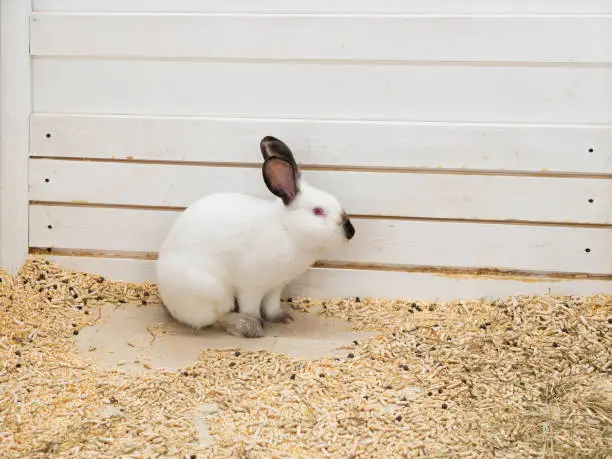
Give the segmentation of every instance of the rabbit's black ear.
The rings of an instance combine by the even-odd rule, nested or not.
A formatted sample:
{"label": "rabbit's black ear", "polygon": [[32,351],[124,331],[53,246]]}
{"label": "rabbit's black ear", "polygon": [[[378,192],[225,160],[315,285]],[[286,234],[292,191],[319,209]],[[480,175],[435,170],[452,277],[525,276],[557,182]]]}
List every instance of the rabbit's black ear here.
{"label": "rabbit's black ear", "polygon": [[296,169],[292,163],[283,158],[275,156],[271,156],[265,160],[262,169],[264,181],[271,193],[281,198],[285,205],[291,204],[298,194],[299,190],[297,182],[297,173]]}
{"label": "rabbit's black ear", "polygon": [[264,159],[266,160],[272,157],[277,157],[288,161],[295,169],[297,176],[299,176],[299,168],[289,147],[282,141],[272,136],[265,136],[260,143],[260,149]]}

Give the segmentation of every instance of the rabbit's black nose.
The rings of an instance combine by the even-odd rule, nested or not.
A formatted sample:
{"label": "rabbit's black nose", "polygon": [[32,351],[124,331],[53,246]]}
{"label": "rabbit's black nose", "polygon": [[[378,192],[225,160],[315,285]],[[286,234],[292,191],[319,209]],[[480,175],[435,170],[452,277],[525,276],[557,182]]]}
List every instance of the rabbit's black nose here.
{"label": "rabbit's black nose", "polygon": [[343,228],[345,235],[348,240],[350,240],[354,237],[355,233],[355,229],[351,222],[349,218],[347,217],[343,222]]}

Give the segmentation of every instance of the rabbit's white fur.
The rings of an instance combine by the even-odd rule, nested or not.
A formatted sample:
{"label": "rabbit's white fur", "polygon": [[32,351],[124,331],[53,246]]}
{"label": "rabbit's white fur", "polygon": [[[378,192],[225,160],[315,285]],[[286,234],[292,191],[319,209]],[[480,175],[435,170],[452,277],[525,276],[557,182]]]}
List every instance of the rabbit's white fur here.
{"label": "rabbit's white fur", "polygon": [[[259,308],[267,320],[287,322],[291,317],[281,309],[281,294],[284,287],[330,250],[342,244],[354,234],[354,229],[337,199],[331,195],[309,185],[301,177],[292,156],[296,193],[286,205],[281,199],[268,200],[237,193],[224,193],[207,196],[199,200],[185,210],[176,221],[161,248],[156,266],[158,287],[165,306],[175,319],[198,329],[217,324],[232,334],[251,337],[263,336]],[[264,176],[271,191],[279,196],[284,194],[273,190],[275,180],[286,187],[286,175],[278,179],[264,168]],[[325,216],[316,215],[315,208],[324,209]],[[236,303],[240,312],[233,312]],[[276,161],[281,167],[288,164]],[[347,224],[352,234],[347,233]],[[282,159],[282,152],[277,156]]]}

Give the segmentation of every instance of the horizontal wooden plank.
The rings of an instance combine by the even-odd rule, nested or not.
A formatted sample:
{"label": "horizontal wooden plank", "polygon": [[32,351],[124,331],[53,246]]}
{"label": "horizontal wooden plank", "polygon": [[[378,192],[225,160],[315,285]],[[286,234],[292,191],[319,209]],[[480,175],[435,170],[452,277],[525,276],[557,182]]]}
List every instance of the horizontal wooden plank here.
{"label": "horizontal wooden plank", "polygon": [[375,2],[368,0],[315,0],[286,2],[286,0],[261,0],[257,2],[249,0],[111,0],[32,0],[34,10],[80,12],[84,11],[141,12],[267,12],[334,13],[338,12],[351,13],[420,13],[459,14],[466,13],[497,14],[558,13],[568,14],[585,13],[612,13],[612,5],[609,0],[582,0],[578,1],[534,0],[494,1],[484,2],[480,0],[379,0]]}
{"label": "horizontal wooden plank", "polygon": [[[31,54],[39,56],[94,56],[117,57],[298,60],[426,61],[612,63],[612,16],[507,16],[375,15],[330,15],[244,14],[240,15],[196,14],[172,14],[34,13],[31,19]],[[158,40],[160,30],[164,30],[164,40]],[[376,40],[370,35],[375,29]]]}
{"label": "horizontal wooden plank", "polygon": [[[593,179],[434,174],[331,171],[304,171],[304,178],[310,183],[335,195],[351,214],[410,217],[589,223],[612,223],[612,179]],[[263,183],[260,168],[219,167],[97,162],[34,159],[30,161],[30,199],[34,201],[63,202],[82,202],[102,204],[185,207],[203,196],[218,192],[235,191],[263,197],[272,197]]]}
{"label": "horizontal wooden plank", "polygon": [[[482,298],[495,299],[518,295],[575,295],[612,294],[612,281],[579,279],[575,280],[541,279],[494,278],[481,276],[456,276],[424,273],[342,269],[312,268],[285,289],[284,296],[300,296],[321,299],[337,297],[347,297],[402,298],[414,300],[447,301]],[[48,256],[49,260],[67,269],[101,275],[111,280],[140,283],[156,281],[154,261],[116,258],[61,256]]]}
{"label": "horizontal wooden plank", "polygon": [[171,115],[383,120],[550,123],[612,123],[612,68],[522,67],[419,65],[370,65],[344,64],[324,65],[308,63],[244,63],[185,61],[172,62],[151,61],[67,59],[34,57],[33,62],[33,111],[52,113]]}
{"label": "horizontal wooden plank", "polygon": [[32,114],[30,149],[33,156],[135,159],[140,160],[239,163],[257,163],[260,159],[257,147],[262,136],[272,134],[287,141],[302,164],[359,167],[460,169],[529,172],[612,173],[612,126],[535,125],[432,123],[278,119],[106,116]]}
{"label": "horizontal wooden plank", "polygon": [[[612,274],[612,229],[439,222],[368,219],[358,219],[354,221],[357,236],[349,243],[329,256],[333,261],[422,266],[466,267],[603,274]],[[30,210],[30,246],[98,251],[156,252],[177,216],[178,212],[131,209],[73,207],[33,205]]]}

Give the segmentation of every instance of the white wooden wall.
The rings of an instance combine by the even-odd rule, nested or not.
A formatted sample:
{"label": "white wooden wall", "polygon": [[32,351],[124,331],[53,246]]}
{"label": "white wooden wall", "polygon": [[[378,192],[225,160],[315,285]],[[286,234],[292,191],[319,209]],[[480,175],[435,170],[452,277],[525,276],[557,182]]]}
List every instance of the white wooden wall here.
{"label": "white wooden wall", "polygon": [[[3,218],[9,205],[29,215],[29,247],[50,250],[55,262],[122,280],[153,280],[154,255],[178,212],[203,194],[232,190],[268,196],[260,177],[258,143],[265,134],[279,136],[293,148],[310,181],[336,194],[356,220],[357,238],[291,286],[290,293],[314,296],[359,295],[441,299],[549,292],[581,294],[612,291],[612,1],[596,0],[571,1],[385,0],[285,1],[271,0],[33,0],[30,11],[13,0],[0,0],[10,5],[12,18],[29,18],[29,57],[23,54],[23,31],[12,26],[9,58],[2,61],[4,77],[12,55],[22,68],[28,93],[18,93],[20,110],[31,101],[29,136],[23,137],[23,126],[4,135],[14,144],[2,147],[3,162],[28,166],[29,210],[20,173],[0,176],[18,193],[10,196],[3,187]],[[512,271],[506,276],[473,275],[479,270]],[[2,237],[3,261],[11,243]],[[10,231],[23,240],[23,227]]]}

